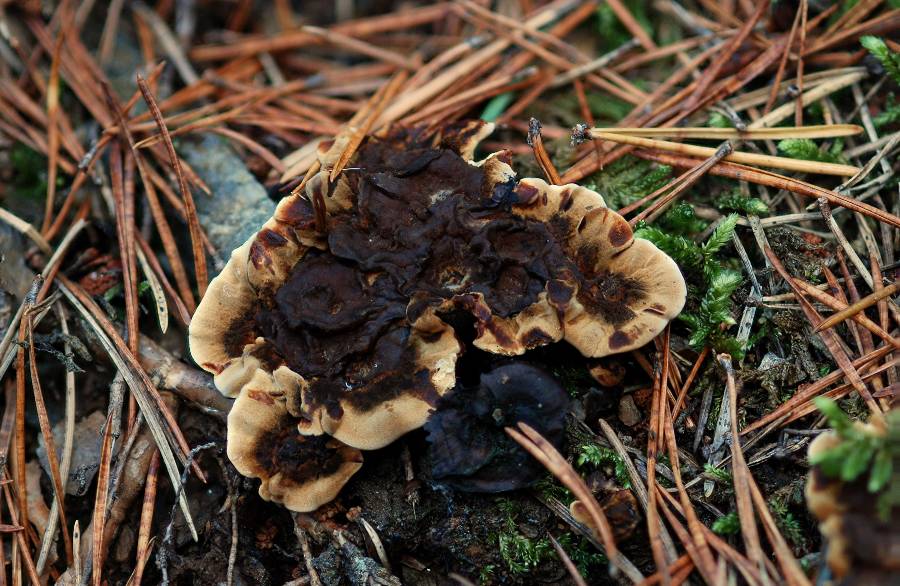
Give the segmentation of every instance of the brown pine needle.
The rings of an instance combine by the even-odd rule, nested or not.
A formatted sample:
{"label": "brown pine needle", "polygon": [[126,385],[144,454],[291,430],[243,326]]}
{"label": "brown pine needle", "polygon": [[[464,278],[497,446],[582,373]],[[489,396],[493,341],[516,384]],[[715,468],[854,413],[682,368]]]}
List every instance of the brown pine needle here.
{"label": "brown pine needle", "polygon": [[879,290],[863,298],[819,323],[814,329],[815,332],[820,332],[826,330],[835,326],[870,307],[876,304],[881,300],[897,294],[900,290],[900,281],[895,281],[894,283]]}
{"label": "brown pine needle", "polygon": [[596,133],[607,133],[627,135],[635,137],[648,138],[706,139],[715,140],[736,139],[745,140],[763,140],[797,138],[805,138],[809,139],[851,136],[862,133],[864,129],[860,126],[852,124],[833,124],[831,125],[814,125],[795,127],[762,128],[741,130],[733,128],[687,127],[655,128],[623,127],[613,127],[591,128],[590,132],[593,137]]}
{"label": "brown pine needle", "polygon": [[[813,198],[824,198],[830,203],[862,214],[900,229],[900,217],[855,199],[809,183],[753,167],[721,160],[709,170],[710,175],[722,176],[787,190],[793,193]],[[641,149],[632,151],[635,156],[652,160],[676,167],[694,167],[703,161],[694,158]]]}
{"label": "brown pine needle", "polygon": [[102,444],[92,523],[92,586],[101,586],[103,556],[103,537],[107,512],[107,494],[109,486],[112,445],[113,411],[109,411],[105,424]]}
{"label": "brown pine needle", "polygon": [[155,506],[160,460],[159,451],[155,450],[148,470],[141,512],[137,545],[136,560],[136,566],[132,583],[136,586],[140,586],[144,570],[149,556],[151,544],[150,539]]}
{"label": "brown pine needle", "polygon": [[192,195],[185,179],[181,164],[176,152],[167,128],[163,120],[162,114],[150,89],[143,77],[137,74],[137,82],[144,99],[156,122],[163,139],[174,171],[178,180],[189,228],[194,260],[194,265],[199,293],[201,297],[205,294],[208,284],[208,274],[197,212]]}
{"label": "brown pine needle", "polygon": [[[795,278],[794,281],[798,287],[811,297],[817,301],[840,313],[849,310],[848,306],[827,293],[818,289],[799,278]],[[890,344],[900,348],[900,340],[894,338],[880,326],[871,320],[861,311],[849,314],[844,319],[850,318]],[[822,328],[823,321],[813,330],[817,332],[828,328]]]}
{"label": "brown pine needle", "polygon": [[541,133],[541,124],[536,118],[530,118],[527,139],[528,144],[532,147],[535,159],[549,182],[554,185],[563,185],[559,174],[552,162],[543,144]]}
{"label": "brown pine needle", "polygon": [[65,31],[61,28],[55,47],[51,64],[50,77],[47,89],[47,133],[48,155],[47,195],[45,205],[45,212],[41,232],[46,233],[52,224],[53,210],[55,201],[60,141],[59,116],[59,74],[60,52],[63,43]]}
{"label": "brown pine needle", "polygon": [[[867,387],[848,357],[835,333],[830,330],[824,330],[817,333],[836,362],[854,388],[864,400],[874,416],[880,417],[882,413],[880,406],[874,401]],[[780,260],[767,245],[763,250],[771,264],[794,291],[803,312],[810,323],[814,326],[820,322],[821,318],[809,302],[802,296],[800,288],[796,284],[793,278],[784,267]]]}
{"label": "brown pine needle", "polygon": [[192,289],[173,234],[160,203],[159,198],[141,155],[135,145],[134,139],[127,125],[124,111],[114,97],[108,85],[102,86],[110,110],[112,110],[127,141],[135,161],[144,186],[148,204],[165,252],[169,260],[182,301],[191,313],[196,307]]}
{"label": "brown pine needle", "polygon": [[635,575],[636,570],[630,570],[627,565],[621,563],[620,554],[615,543],[609,522],[593,494],[578,474],[559,452],[535,430],[524,422],[518,422],[518,430],[509,427],[505,428],[506,433],[538,460],[566,486],[585,507],[599,533],[607,555],[613,565],[635,582],[643,579],[639,572]]}
{"label": "brown pine needle", "polygon": [[329,182],[334,182],[343,170],[390,101],[394,98],[409,76],[408,71],[404,70],[399,72],[386,84],[377,91],[360,112],[362,116],[358,127],[353,126],[353,120],[348,124],[347,131],[352,131],[349,141],[332,169],[329,178]]}
{"label": "brown pine needle", "polygon": [[[790,398],[772,411],[748,425],[741,433],[746,434],[760,429],[775,422],[780,422],[784,425],[784,419],[788,417],[792,411],[799,409],[803,405],[809,403],[817,396],[830,386],[844,378],[844,372],[839,369],[830,373],[824,377],[800,389]],[[850,364],[859,371],[863,372],[893,351],[893,346],[884,345],[855,360]]]}
{"label": "brown pine needle", "polygon": [[733,482],[738,513],[743,539],[749,557],[762,572],[764,568],[764,556],[759,537],[749,484],[753,480],[744,458],[743,450],[740,445],[737,410],[737,392],[735,378],[730,355],[726,354],[719,354],[716,359],[725,370],[728,396],[728,412],[731,430],[731,447]]}
{"label": "brown pine needle", "polygon": [[575,565],[571,559],[559,543],[553,536],[548,534],[548,537],[553,547],[576,586],[587,586],[587,584]]}
{"label": "brown pine needle", "polygon": [[[807,161],[775,156],[733,151],[725,157],[725,161],[800,172],[842,176],[852,176],[859,172],[859,168],[848,165]],[[664,141],[604,131],[592,132],[593,137],[613,142],[677,153],[697,157],[712,157],[717,153],[715,148]]]}
{"label": "brown pine needle", "polygon": [[65,493],[64,484],[61,478],[58,454],[52,426],[49,419],[38,372],[36,354],[34,349],[32,311],[28,310],[22,320],[26,324],[28,344],[28,361],[36,410],[42,435],[47,447],[47,458],[49,465],[54,492],[59,503],[57,508],[60,521],[60,529],[62,533],[67,562],[72,564],[72,544],[69,535],[64,503]]}

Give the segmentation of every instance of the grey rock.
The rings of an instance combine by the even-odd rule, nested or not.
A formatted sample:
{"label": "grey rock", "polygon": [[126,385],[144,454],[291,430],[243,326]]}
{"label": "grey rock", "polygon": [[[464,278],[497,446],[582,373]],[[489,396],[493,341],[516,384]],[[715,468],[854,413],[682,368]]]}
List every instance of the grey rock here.
{"label": "grey rock", "polygon": [[618,416],[621,422],[628,427],[632,427],[641,421],[642,416],[633,398],[630,394],[624,396],[619,403]]}
{"label": "grey rock", "polygon": [[246,168],[243,162],[226,140],[214,135],[205,135],[201,138],[184,142],[179,145],[179,153],[211,189],[212,195],[196,192],[194,197],[200,222],[222,259],[227,260],[231,252],[258,231],[274,212],[275,204],[268,196],[265,189]]}
{"label": "grey rock", "polygon": [[[65,489],[67,494],[75,496],[82,496],[87,493],[99,467],[102,437],[102,427],[106,421],[106,415],[100,411],[95,411],[75,424],[72,460]],[[65,431],[65,422],[61,421],[54,426],[53,431],[54,440],[61,460]],[[46,448],[42,435],[38,435],[39,444],[36,451],[42,467],[49,477],[50,471]]]}

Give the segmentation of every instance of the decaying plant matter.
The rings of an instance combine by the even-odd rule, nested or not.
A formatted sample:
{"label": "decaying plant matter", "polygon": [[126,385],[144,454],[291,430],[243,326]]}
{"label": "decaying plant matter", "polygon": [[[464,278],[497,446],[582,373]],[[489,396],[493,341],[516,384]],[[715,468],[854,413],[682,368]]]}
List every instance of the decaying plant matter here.
{"label": "decaying plant matter", "polygon": [[[478,142],[492,130],[492,125],[475,122],[444,130],[435,143],[414,128],[397,128],[361,144],[353,165],[330,183],[329,175],[346,137],[321,147],[320,171],[307,183],[305,193],[283,199],[270,222],[238,250],[210,287],[190,325],[192,357],[213,374],[222,393],[239,399],[229,417],[229,456],[242,473],[263,479],[261,494],[302,512],[317,508],[323,501],[286,495],[307,491],[306,477],[297,479],[274,454],[296,452],[298,466],[306,453],[293,433],[276,442],[258,416],[245,415],[244,409],[277,411],[293,418],[302,437],[329,435],[344,445],[367,450],[380,448],[423,424],[442,396],[456,386],[455,366],[469,332],[456,332],[445,316],[454,311],[471,319],[474,348],[497,354],[514,356],[565,339],[586,356],[600,357],[642,346],[660,332],[684,305],[685,286],[677,265],[648,241],[634,239],[628,222],[606,206],[599,194],[575,185],[551,186],[538,179],[517,180],[504,151],[477,162],[470,160]],[[510,488],[528,479],[508,480]]]}

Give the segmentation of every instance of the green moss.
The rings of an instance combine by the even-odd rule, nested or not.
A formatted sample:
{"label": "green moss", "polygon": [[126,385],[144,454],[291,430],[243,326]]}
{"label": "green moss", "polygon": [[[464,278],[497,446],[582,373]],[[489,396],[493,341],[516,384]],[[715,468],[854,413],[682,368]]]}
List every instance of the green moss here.
{"label": "green moss", "polygon": [[630,156],[624,156],[588,178],[583,184],[588,188],[598,192],[603,196],[606,203],[611,209],[619,209],[638,200],[664,186],[670,179],[672,172],[672,168],[664,165],[658,165]]}
{"label": "green moss", "polygon": [[768,501],[769,507],[774,517],[779,530],[789,543],[796,547],[804,547],[806,543],[805,533],[799,521],[789,509],[788,505],[783,498],[775,497]]}
{"label": "green moss", "polygon": [[900,54],[892,51],[881,38],[869,35],[865,35],[860,38],[860,42],[865,49],[881,63],[887,73],[896,83],[900,84]]}
{"label": "green moss", "polygon": [[624,488],[631,488],[630,478],[623,460],[616,452],[608,448],[602,447],[594,443],[581,444],[577,451],[576,465],[580,468],[584,468],[590,466],[597,469],[601,469],[607,467],[611,468],[618,484]]}
{"label": "green moss", "polygon": [[843,145],[841,141],[835,140],[831,148],[826,150],[821,148],[813,141],[809,139],[785,139],[778,142],[778,149],[786,156],[795,159],[810,161],[829,163],[846,163],[845,159],[840,155]]}
{"label": "green moss", "polygon": [[759,215],[767,213],[769,210],[767,205],[761,199],[744,196],[738,191],[733,191],[723,195],[716,199],[716,206],[719,210],[726,211],[732,211],[749,215]]}
{"label": "green moss", "polygon": [[743,356],[744,348],[735,338],[724,333],[723,328],[734,325],[731,297],[743,281],[741,273],[728,267],[722,260],[719,253],[732,239],[738,218],[737,214],[731,214],[722,220],[704,244],[698,245],[692,240],[657,227],[640,224],[634,235],[649,240],[675,260],[689,281],[688,305],[678,318],[687,324],[689,331],[689,343],[698,350],[708,345],[720,352],[726,352],[739,359]]}
{"label": "green moss", "polygon": [[[10,149],[10,161],[15,171],[12,182],[12,190],[14,194],[30,199],[43,200],[46,196],[48,184],[47,180],[48,160],[44,155],[21,143],[17,143]],[[62,187],[66,182],[61,175],[57,175],[56,183],[58,188]]]}
{"label": "green moss", "polygon": [[525,574],[536,569],[543,562],[556,555],[548,538],[533,539],[521,534],[516,524],[516,519],[518,508],[516,504],[508,499],[500,498],[497,504],[506,516],[504,527],[497,536],[497,541],[500,555],[509,570],[513,574]]}
{"label": "green moss", "polygon": [[711,528],[714,533],[721,535],[734,535],[740,532],[740,521],[736,512],[731,512],[722,517],[717,518],[713,523]]}
{"label": "green moss", "polygon": [[873,124],[878,128],[882,128],[895,123],[900,122],[900,102],[897,102],[894,93],[889,93],[884,110],[873,118]]}
{"label": "green moss", "polygon": [[594,569],[600,566],[608,565],[608,559],[601,553],[597,551],[593,545],[586,539],[582,537],[577,538],[570,533],[566,533],[559,537],[557,541],[567,554],[576,566],[582,576],[589,576]]}

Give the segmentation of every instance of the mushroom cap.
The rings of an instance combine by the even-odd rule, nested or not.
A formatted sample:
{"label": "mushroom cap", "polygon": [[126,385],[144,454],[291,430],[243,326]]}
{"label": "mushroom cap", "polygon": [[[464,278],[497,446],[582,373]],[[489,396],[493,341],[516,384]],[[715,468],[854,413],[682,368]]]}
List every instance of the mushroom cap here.
{"label": "mushroom cap", "polygon": [[227,456],[242,475],[261,479],[259,493],[262,498],[279,503],[294,511],[309,512],[334,499],[345,484],[362,466],[362,454],[358,449],[352,448],[326,435],[305,435],[299,432],[297,419],[289,414],[282,398],[272,396],[264,390],[246,388],[236,400],[228,417]]}
{"label": "mushroom cap", "polygon": [[522,179],[516,189],[520,201],[512,207],[513,213],[544,221],[572,263],[559,271],[547,285],[548,299],[561,316],[563,338],[588,357],[601,357],[634,349],[648,343],[682,310],[686,297],[686,289],[683,277],[676,263],[649,241],[635,238],[628,222],[618,214],[606,207],[601,196],[590,190],[574,185],[552,186],[539,179]]}

